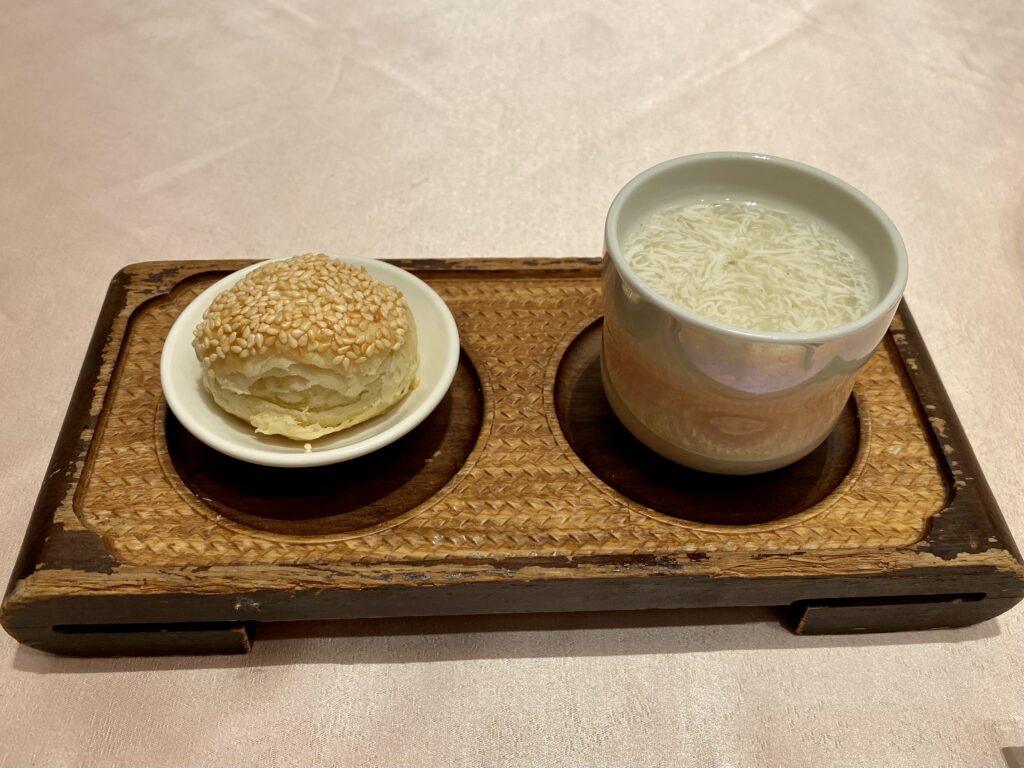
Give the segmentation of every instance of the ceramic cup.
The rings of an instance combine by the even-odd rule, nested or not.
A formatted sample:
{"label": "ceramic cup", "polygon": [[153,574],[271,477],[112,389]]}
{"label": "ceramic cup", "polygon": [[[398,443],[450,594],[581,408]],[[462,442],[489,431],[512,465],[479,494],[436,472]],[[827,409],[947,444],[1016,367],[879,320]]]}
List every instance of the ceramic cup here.
{"label": "ceramic cup", "polygon": [[[698,470],[726,474],[748,474],[780,468],[807,455],[827,438],[851,393],[856,373],[863,367],[886,332],[907,283],[907,259],[904,244],[894,225],[876,204],[845,182],[807,165],[766,155],[726,152],[681,157],[650,168],[631,180],[614,199],[607,217],[602,282],[604,310],[601,368],[605,391],[614,412],[630,432],[651,449],[673,461]],[[849,324],[819,332],[795,333],[748,331],[704,318],[656,294],[636,274],[624,258],[622,243],[637,223],[658,208],[681,201],[725,198],[757,201],[815,217],[867,258],[878,282],[877,301],[867,313]]]}

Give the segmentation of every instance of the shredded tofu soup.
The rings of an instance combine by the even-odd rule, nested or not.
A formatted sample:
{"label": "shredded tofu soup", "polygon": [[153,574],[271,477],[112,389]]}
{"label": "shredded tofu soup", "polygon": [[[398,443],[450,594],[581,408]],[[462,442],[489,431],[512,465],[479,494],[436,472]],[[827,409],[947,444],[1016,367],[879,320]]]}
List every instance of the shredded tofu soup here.
{"label": "shredded tofu soup", "polygon": [[750,330],[784,332],[814,332],[846,324],[866,313],[877,299],[873,274],[865,258],[848,250],[835,238],[807,218],[755,203],[721,201],[674,205],[658,210],[634,229],[625,243],[625,257],[639,277],[660,295],[711,320]]}

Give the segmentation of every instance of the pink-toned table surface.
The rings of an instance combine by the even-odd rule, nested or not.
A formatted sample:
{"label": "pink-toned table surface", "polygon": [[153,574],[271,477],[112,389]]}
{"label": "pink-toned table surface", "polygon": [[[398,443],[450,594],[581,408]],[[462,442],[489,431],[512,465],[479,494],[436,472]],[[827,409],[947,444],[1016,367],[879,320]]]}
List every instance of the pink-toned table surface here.
{"label": "pink-toned table surface", "polygon": [[[912,260],[908,300],[1012,531],[1024,541],[1024,5],[1020,2],[557,2],[82,2],[13,0],[0,10],[0,562],[11,569],[108,281],[121,265],[148,259],[259,258],[319,249],[371,257],[555,257],[599,255],[604,214],[613,195],[636,171],[671,156],[718,149],[759,150],[809,162],[851,181],[880,203],[903,231]],[[302,625],[263,633],[249,657],[77,660],[46,656],[0,635],[0,766],[12,766],[886,766],[1000,768],[1024,766],[1024,609],[970,629],[862,637],[794,637],[759,612],[440,619],[336,624],[327,638]]]}

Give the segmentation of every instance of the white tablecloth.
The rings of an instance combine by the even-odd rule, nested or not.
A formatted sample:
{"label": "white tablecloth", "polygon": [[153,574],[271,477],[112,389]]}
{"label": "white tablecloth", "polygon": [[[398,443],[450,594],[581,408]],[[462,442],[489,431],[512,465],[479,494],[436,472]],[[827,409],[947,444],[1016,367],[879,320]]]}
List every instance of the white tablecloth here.
{"label": "white tablecloth", "polygon": [[[671,156],[716,149],[754,149],[810,162],[857,185],[889,212],[905,236],[913,264],[907,298],[1011,529],[1024,541],[1024,355],[1024,3],[1004,2],[521,2],[84,2],[15,0],[4,5],[0,27],[0,442],[0,564],[10,571],[108,281],[123,264],[149,259],[258,258],[318,250],[377,257],[598,256],[604,215],[614,193],[637,171]],[[400,620],[334,626],[336,637],[316,638],[307,626],[264,633],[249,657],[77,661],[46,656],[0,635],[0,766],[478,766],[1024,766],[1024,609],[971,629],[882,636],[805,638],[791,636],[764,613]]]}

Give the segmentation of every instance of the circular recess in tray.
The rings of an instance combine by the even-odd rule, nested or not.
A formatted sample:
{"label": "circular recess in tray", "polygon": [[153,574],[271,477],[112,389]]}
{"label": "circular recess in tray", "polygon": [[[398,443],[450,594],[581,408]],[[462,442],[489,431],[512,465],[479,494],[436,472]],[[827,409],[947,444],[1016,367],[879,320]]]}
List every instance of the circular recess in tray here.
{"label": "circular recess in tray", "polygon": [[820,502],[836,489],[853,466],[860,442],[860,422],[854,397],[850,398],[830,436],[809,456],[785,468],[757,475],[731,476],[709,474],[687,469],[656,454],[633,437],[617,419],[605,397],[600,372],[601,320],[587,327],[569,346],[558,368],[554,389],[555,406],[561,430],[575,453],[597,478],[627,498],[662,515],[703,524],[742,526],[770,522],[794,515]]}
{"label": "circular recess in tray", "polygon": [[466,461],[478,437],[483,419],[483,401],[479,378],[467,356],[462,353],[450,390],[431,414],[420,425],[394,443],[367,455],[339,464],[318,467],[282,468],[261,466],[234,459],[210,448],[190,434],[168,408],[166,426],[167,449],[172,463],[181,480],[194,495],[216,513],[254,529],[289,535],[329,535],[369,528],[403,514],[434,496],[456,475]]}

